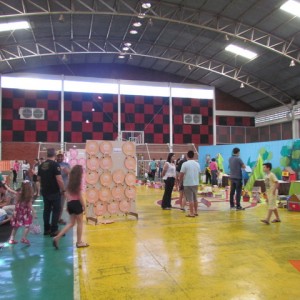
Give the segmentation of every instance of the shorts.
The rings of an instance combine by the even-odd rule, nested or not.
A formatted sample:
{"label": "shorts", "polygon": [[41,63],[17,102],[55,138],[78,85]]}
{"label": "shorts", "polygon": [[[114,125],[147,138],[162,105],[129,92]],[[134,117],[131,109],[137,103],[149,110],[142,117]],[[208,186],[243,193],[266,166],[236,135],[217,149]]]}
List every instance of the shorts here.
{"label": "shorts", "polygon": [[75,215],[79,215],[83,213],[83,209],[80,201],[78,200],[72,200],[67,203],[67,210],[70,215],[75,214]]}
{"label": "shorts", "polygon": [[198,187],[197,185],[195,186],[184,186],[184,193],[187,201],[197,202],[197,197]]}

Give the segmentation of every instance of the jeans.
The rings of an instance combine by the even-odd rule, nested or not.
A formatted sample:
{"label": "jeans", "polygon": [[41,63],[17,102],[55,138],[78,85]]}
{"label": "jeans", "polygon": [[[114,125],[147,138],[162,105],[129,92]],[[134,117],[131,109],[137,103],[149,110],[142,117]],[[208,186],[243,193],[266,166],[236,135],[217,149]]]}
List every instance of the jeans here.
{"label": "jeans", "polygon": [[165,208],[171,208],[171,197],[175,181],[175,178],[173,177],[168,177],[165,181],[164,179],[165,185],[165,189],[162,201],[162,203],[161,207],[164,209]]}
{"label": "jeans", "polygon": [[230,206],[233,207],[234,207],[234,194],[236,194],[236,206],[239,207],[240,207],[240,203],[242,188],[242,179],[240,179],[230,178],[231,182],[230,199]]}
{"label": "jeans", "polygon": [[[44,224],[44,230],[45,232],[50,231],[54,234],[58,229],[58,221],[61,208],[61,197],[60,193],[54,193],[56,194],[44,195],[43,194],[44,206],[43,216]],[[50,224],[50,218],[52,212],[51,225]]]}

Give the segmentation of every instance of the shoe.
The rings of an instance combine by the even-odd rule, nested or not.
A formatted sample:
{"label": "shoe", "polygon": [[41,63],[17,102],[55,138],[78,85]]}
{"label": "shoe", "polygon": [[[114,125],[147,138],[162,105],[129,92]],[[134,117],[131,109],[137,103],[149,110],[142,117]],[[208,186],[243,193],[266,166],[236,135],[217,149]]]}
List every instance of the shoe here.
{"label": "shoe", "polygon": [[194,218],[196,216],[194,215],[186,215],[186,217]]}
{"label": "shoe", "polygon": [[28,240],[29,239],[23,238],[20,240],[22,241],[20,242],[25,244],[30,245],[30,241]]}
{"label": "shoe", "polygon": [[267,220],[263,219],[260,221],[266,224],[266,225],[270,225],[270,224]]}
{"label": "shoe", "polygon": [[161,208],[164,210],[171,210],[171,208],[167,207],[165,208]]}
{"label": "shoe", "polygon": [[57,250],[59,249],[57,241],[56,241],[54,238],[52,243],[54,248]]}
{"label": "shoe", "polygon": [[195,216],[198,216],[198,214],[195,214]]}
{"label": "shoe", "polygon": [[57,222],[61,225],[66,225],[66,222],[62,219],[61,219]]}
{"label": "shoe", "polygon": [[237,205],[236,210],[244,210],[246,209],[240,206],[238,206]]}
{"label": "shoe", "polygon": [[55,231],[57,232],[52,232],[50,233],[50,237],[54,237],[59,234],[59,231]]}
{"label": "shoe", "polygon": [[18,242],[19,241],[13,240],[9,240],[9,244],[17,244]]}
{"label": "shoe", "polygon": [[82,243],[76,243],[76,247],[79,248],[89,247],[89,244],[84,242],[80,242]]}
{"label": "shoe", "polygon": [[51,231],[49,230],[45,231],[44,232],[44,236],[52,234],[51,233]]}
{"label": "shoe", "polygon": [[180,208],[181,211],[185,212],[185,208]]}
{"label": "shoe", "polygon": [[279,219],[275,219],[270,222],[274,223],[281,222],[281,220]]}
{"label": "shoe", "polygon": [[231,206],[230,209],[235,209],[235,206]]}

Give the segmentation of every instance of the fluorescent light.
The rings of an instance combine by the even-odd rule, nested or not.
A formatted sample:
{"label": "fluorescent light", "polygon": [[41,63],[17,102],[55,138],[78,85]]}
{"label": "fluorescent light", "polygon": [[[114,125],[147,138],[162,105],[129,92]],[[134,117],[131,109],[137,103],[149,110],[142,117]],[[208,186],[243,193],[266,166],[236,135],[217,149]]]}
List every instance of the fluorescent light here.
{"label": "fluorescent light", "polygon": [[139,32],[136,30],[130,30],[130,34],[137,34]]}
{"label": "fluorescent light", "polygon": [[148,9],[151,8],[151,3],[149,2],[144,2],[142,5],[142,6],[144,9]]}
{"label": "fluorescent light", "polygon": [[2,76],[2,83],[1,81],[2,87],[3,87],[7,88],[31,90],[40,90],[57,91],[61,91],[62,87],[62,83],[61,80],[45,79],[32,78],[26,77],[28,78],[22,77],[16,77]]}
{"label": "fluorescent light", "polygon": [[251,51],[235,45],[231,44],[225,48],[225,50],[233,53],[237,55],[239,55],[245,57],[249,59],[253,59],[257,57],[257,53]]}
{"label": "fluorescent light", "polygon": [[300,3],[296,1],[290,0],[289,0],[279,8],[285,11],[292,14],[292,15],[300,17]]}
{"label": "fluorescent light", "polygon": [[142,23],[140,22],[134,22],[133,25],[135,27],[141,27],[142,25]]}
{"label": "fluorescent light", "polygon": [[121,83],[120,88],[120,93],[123,95],[134,95],[149,96],[153,96],[168,97],[169,95],[169,87],[167,86],[156,86],[153,84],[149,85],[137,84],[136,85],[132,84]]}
{"label": "fluorescent light", "polygon": [[29,22],[25,21],[19,21],[15,22],[5,23],[0,24],[0,32],[6,31],[10,31],[22,29],[26,29],[30,28],[30,26]]}
{"label": "fluorescent light", "polygon": [[125,44],[124,42],[124,46],[129,47],[132,45],[130,42],[126,42]]}
{"label": "fluorescent light", "polygon": [[100,93],[117,94],[118,92],[118,85],[114,83],[100,82],[88,82],[72,80],[65,80],[64,83],[64,91],[77,92],[96,93]]}
{"label": "fluorescent light", "polygon": [[172,97],[185,98],[204,99],[214,99],[214,90],[212,89],[191,88],[172,87],[171,88],[171,93]]}

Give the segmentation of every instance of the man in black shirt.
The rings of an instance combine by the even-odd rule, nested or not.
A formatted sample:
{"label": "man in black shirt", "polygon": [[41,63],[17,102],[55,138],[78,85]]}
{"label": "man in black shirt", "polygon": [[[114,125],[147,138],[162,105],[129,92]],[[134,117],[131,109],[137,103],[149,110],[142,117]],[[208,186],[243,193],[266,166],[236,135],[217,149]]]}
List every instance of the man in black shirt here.
{"label": "man in black shirt", "polygon": [[[59,164],[55,160],[56,152],[55,154],[55,149],[51,148],[47,150],[47,160],[40,165],[38,169],[38,179],[41,183],[41,188],[44,204],[43,221],[44,219],[44,235],[56,236],[58,233],[58,223],[59,215],[61,207],[61,194],[65,192],[64,185]],[[50,218],[52,212],[51,225],[50,222]]]}

